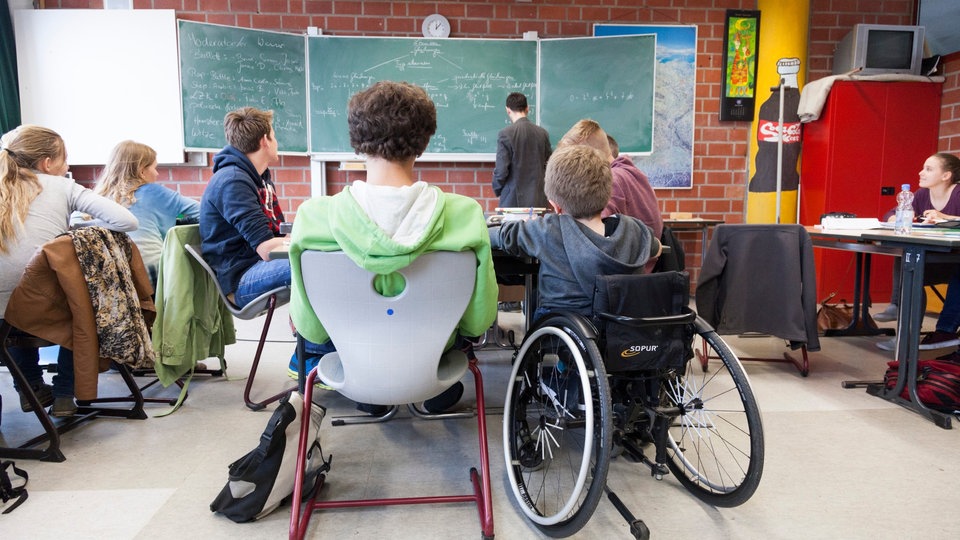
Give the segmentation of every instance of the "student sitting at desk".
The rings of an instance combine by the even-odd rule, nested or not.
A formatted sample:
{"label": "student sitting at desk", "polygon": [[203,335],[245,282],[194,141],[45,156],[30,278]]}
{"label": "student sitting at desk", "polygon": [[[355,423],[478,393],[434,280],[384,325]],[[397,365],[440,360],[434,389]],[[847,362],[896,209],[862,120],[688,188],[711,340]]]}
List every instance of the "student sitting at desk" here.
{"label": "student sitting at desk", "polygon": [[[284,259],[270,260],[270,252],[283,246],[280,224],[285,220],[268,167],[279,160],[277,139],[272,125],[274,112],[246,107],[226,113],[224,121],[225,137],[228,145],[214,156],[213,174],[201,198],[199,225],[203,257],[214,271],[224,293],[232,297],[236,306],[243,307],[265,292],[291,284],[290,263]],[[308,368],[314,367],[320,355],[331,350],[308,341],[306,347]],[[288,366],[288,375],[297,379],[299,366],[295,350]]]}
{"label": "student sitting at desk", "polygon": [[[948,153],[936,153],[925,160],[923,168],[919,173],[919,188],[914,196],[913,205],[915,215],[922,218],[924,224],[949,219],[960,219],[960,189],[955,189],[960,181],[960,158]],[[920,349],[935,349],[960,344],[957,332],[960,327],[960,275],[955,264],[929,264],[924,273],[925,283],[930,284],[948,282],[947,295],[934,332],[924,337],[920,343]],[[890,306],[873,317],[877,321],[895,321],[899,312],[898,303],[901,291],[900,265],[895,263]],[[880,349],[893,350],[896,340],[886,340],[876,344]],[[895,220],[895,209],[888,212],[884,217],[891,222]]]}
{"label": "student sitting at desk", "polygon": [[536,317],[555,310],[573,311],[588,316],[592,315],[595,282],[598,275],[640,274],[649,259],[660,255],[661,245],[648,226],[633,217],[618,214],[604,218],[600,217],[610,197],[612,178],[608,160],[597,150],[585,145],[568,145],[560,148],[551,156],[546,169],[545,190],[555,214],[548,214],[537,220],[525,221],[511,221],[490,229],[491,246],[512,255],[539,258],[539,301]]}
{"label": "student sitting at desk", "polygon": [[[290,313],[298,332],[307,339],[329,345],[328,334],[310,306],[300,276],[300,256],[304,250],[343,251],[359,266],[378,275],[375,286],[384,296],[393,296],[403,291],[402,283],[390,279],[393,273],[407,266],[421,254],[434,251],[473,251],[477,259],[476,281],[473,294],[457,328],[457,334],[470,337],[480,336],[491,326],[496,316],[498,291],[485,220],[480,205],[470,197],[442,192],[438,187],[415,180],[414,162],[425,150],[436,129],[436,108],[424,90],[411,84],[383,81],[356,94],[349,100],[347,115],[351,145],[357,153],[366,156],[367,181],[357,181],[336,195],[311,199],[299,207],[294,225],[290,250],[290,261],[294,269]],[[426,412],[439,413],[457,404],[463,392],[463,384],[458,382],[440,394],[424,402]],[[384,415],[390,408],[382,405],[359,404],[358,409],[376,416]],[[383,362],[400,361],[385,351]],[[454,344],[452,335],[448,347]]]}
{"label": "student sitting at desk", "polygon": [[[73,211],[82,211],[96,219],[84,224],[102,226],[112,230],[129,232],[137,228],[137,219],[125,208],[84,188],[65,176],[68,170],[67,155],[63,139],[52,130],[34,125],[23,125],[4,135],[0,141],[0,196],[4,202],[0,207],[0,317],[4,316],[11,295],[20,281],[27,264],[41,246],[68,231],[68,221]],[[51,386],[44,383],[37,347],[9,348],[11,356],[29,383],[42,406],[53,404],[52,415],[59,417],[73,416],[78,409],[74,401],[74,356],[72,351],[60,346],[57,363],[58,367]],[[16,388],[20,395],[21,409],[25,412],[33,410],[20,388]]]}
{"label": "student sitting at desk", "polygon": [[105,196],[128,208],[139,221],[139,228],[129,233],[130,238],[137,246],[151,279],[151,284],[156,288],[157,272],[167,231],[177,223],[178,216],[196,222],[199,217],[199,202],[158,184],[157,154],[150,146],[127,139],[115,146],[94,189],[95,193]]}
{"label": "student sitting at desk", "polygon": [[[601,217],[605,218],[615,214],[620,214],[634,217],[650,227],[655,238],[661,239],[663,228],[663,220],[656,195],[646,176],[636,167],[627,155],[620,156],[618,147],[617,157],[613,155],[610,143],[611,138],[595,120],[584,119],[577,122],[560,140],[558,147],[581,144],[594,148],[608,161],[612,176],[610,197],[603,210]],[[655,258],[647,263],[645,271],[650,273],[657,262]]]}

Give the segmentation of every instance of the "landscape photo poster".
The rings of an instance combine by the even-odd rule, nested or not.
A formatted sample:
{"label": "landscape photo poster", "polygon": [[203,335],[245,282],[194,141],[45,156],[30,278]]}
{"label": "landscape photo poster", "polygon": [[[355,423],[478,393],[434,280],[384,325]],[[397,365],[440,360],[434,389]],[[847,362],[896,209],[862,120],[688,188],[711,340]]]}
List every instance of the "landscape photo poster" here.
{"label": "landscape photo poster", "polygon": [[[594,36],[607,36],[631,34],[656,34],[656,46],[655,81],[653,151],[648,155],[631,156],[638,168],[646,174],[653,188],[692,189],[693,166],[694,114],[696,78],[696,49],[697,29],[696,25],[631,25],[597,24],[594,28]],[[610,128],[610,136],[617,137],[615,128]]]}

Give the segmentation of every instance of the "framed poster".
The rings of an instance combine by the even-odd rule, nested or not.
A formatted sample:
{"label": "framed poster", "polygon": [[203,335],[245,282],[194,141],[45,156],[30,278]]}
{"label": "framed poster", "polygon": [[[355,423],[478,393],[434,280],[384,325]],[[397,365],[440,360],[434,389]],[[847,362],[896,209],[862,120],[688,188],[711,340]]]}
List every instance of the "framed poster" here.
{"label": "framed poster", "polygon": [[756,91],[757,47],[759,41],[760,11],[727,10],[724,37],[723,75],[721,83],[720,121],[753,120]]}
{"label": "framed poster", "polygon": [[[693,150],[696,89],[696,59],[697,27],[693,25],[639,25],[595,24],[594,36],[603,36],[633,34],[656,34],[655,82],[653,148],[649,154],[639,155],[629,154],[638,168],[645,173],[654,189],[691,189],[693,185]],[[616,139],[620,133],[610,133]]]}

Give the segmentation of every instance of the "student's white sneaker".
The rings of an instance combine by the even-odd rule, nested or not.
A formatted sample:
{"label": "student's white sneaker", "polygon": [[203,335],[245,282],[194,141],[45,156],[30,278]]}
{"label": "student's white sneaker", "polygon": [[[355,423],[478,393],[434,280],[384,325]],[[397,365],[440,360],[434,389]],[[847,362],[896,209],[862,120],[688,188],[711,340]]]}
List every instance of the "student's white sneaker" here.
{"label": "student's white sneaker", "polygon": [[880,341],[875,344],[877,348],[887,351],[891,351],[895,350],[896,346],[896,338],[894,337],[881,341]]}
{"label": "student's white sneaker", "polygon": [[888,322],[897,320],[898,316],[899,309],[896,304],[889,304],[886,309],[876,314],[872,315],[873,319],[878,322]]}

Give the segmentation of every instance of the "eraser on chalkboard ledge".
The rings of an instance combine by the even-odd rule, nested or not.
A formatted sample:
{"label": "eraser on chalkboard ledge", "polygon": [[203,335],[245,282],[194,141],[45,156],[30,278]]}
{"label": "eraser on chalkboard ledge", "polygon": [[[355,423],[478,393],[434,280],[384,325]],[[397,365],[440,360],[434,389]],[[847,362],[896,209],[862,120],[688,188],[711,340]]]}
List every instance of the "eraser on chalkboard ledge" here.
{"label": "eraser on chalkboard ledge", "polygon": [[340,164],[340,170],[347,171],[366,171],[366,163],[362,161],[342,161]]}

